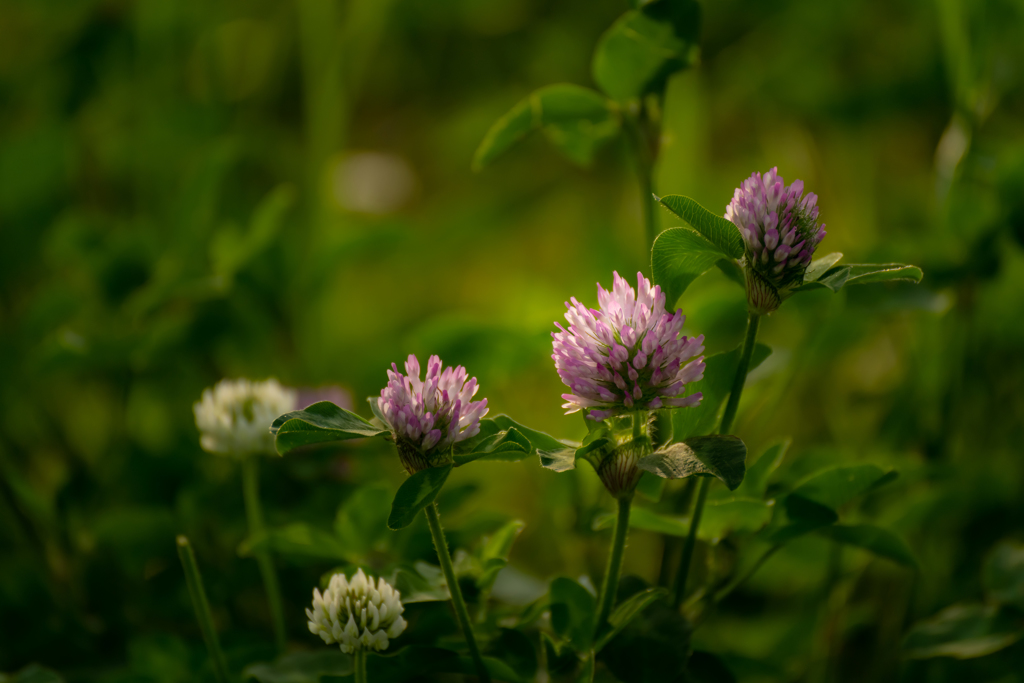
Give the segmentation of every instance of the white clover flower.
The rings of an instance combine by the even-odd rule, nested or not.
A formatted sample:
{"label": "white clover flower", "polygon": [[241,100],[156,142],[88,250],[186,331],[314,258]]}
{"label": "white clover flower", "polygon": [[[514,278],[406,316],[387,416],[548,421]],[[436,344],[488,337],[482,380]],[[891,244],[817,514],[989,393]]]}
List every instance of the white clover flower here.
{"label": "white clover flower", "polygon": [[305,609],[310,632],[319,635],[326,644],[338,643],[342,652],[350,654],[359,649],[382,651],[389,647],[389,638],[395,638],[405,630],[407,623],[401,615],[404,610],[399,593],[382,578],[377,579],[377,585],[359,569],[350,581],[342,574],[332,575],[328,588],[321,594],[317,588],[313,592],[313,609]]}
{"label": "white clover flower", "polygon": [[211,389],[204,390],[202,398],[193,408],[197,427],[201,435],[200,443],[203,449],[212,453],[242,456],[254,453],[275,453],[273,437],[270,433],[270,426],[277,417],[296,408],[297,392],[282,386],[276,379],[269,379],[263,382],[252,382],[246,379],[223,380]]}

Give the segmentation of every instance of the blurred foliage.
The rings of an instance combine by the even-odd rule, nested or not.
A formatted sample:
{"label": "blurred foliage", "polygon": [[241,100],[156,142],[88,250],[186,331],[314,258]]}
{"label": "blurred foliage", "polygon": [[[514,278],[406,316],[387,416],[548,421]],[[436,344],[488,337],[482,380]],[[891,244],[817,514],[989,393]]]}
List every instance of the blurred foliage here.
{"label": "blurred foliage", "polygon": [[[293,653],[273,664],[272,629],[244,518],[239,472],[231,462],[201,452],[190,409],[203,388],[226,376],[275,377],[296,387],[346,386],[358,400],[379,391],[391,362],[434,352],[478,377],[493,410],[562,438],[583,438],[582,420],[562,416],[548,333],[570,295],[592,304],[595,281],[649,267],[638,191],[621,138],[569,157],[593,164],[582,170],[533,137],[473,175],[473,154],[494,121],[541,85],[611,83],[589,66],[593,50],[616,50],[628,5],[620,0],[328,0],[199,2],[192,0],[3,0],[0,13],[0,667],[4,681],[75,681],[189,681],[211,676],[174,547],[176,533],[191,538],[231,669],[270,682],[297,670],[324,681],[349,669],[306,632],[302,609],[324,573],[355,563],[402,578],[402,592],[424,598],[409,607],[403,654],[370,665],[422,673],[462,670],[433,648],[459,646],[458,630],[437,586],[432,548],[422,517],[393,533],[373,491],[395,492],[404,475],[386,443],[357,441],[263,463],[262,492],[277,561]],[[754,456],[791,437],[748,498],[800,515],[811,476],[824,468],[872,466],[899,478],[828,509],[848,531],[799,535],[690,626],[655,606],[619,634],[596,664],[598,678],[637,674],[638,643],[654,652],[691,645],[693,680],[788,681],[1021,681],[1020,544],[1024,527],[1024,67],[1024,5],[1018,0],[869,0],[858,3],[726,0],[703,5],[698,66],[668,78],[655,187],[660,194],[686,194],[717,213],[743,177],[774,165],[816,192],[829,233],[826,246],[855,262],[907,261],[923,267],[924,282],[803,293],[762,323],[761,339],[773,352],[751,376],[736,427]],[[555,475],[529,459],[453,469],[439,503],[468,597],[496,634],[491,645],[518,676],[529,677],[539,661],[572,668],[562,642],[524,626],[546,609],[559,639],[579,639],[574,611],[603,569],[608,536],[599,519],[613,508],[591,469]],[[631,533],[621,598],[670,582],[673,535],[693,488],[672,481],[636,506],[651,512]],[[714,269],[690,285],[681,301],[689,333],[704,333],[709,354],[732,350],[742,337],[744,292]],[[694,582],[714,586],[753,563],[766,532],[730,526],[723,512],[722,534],[699,543]],[[635,63],[656,81],[698,55],[693,47],[669,36],[674,56],[664,64]],[[897,532],[908,546],[872,555],[865,525]],[[719,485],[708,507],[736,501]],[[908,549],[920,569],[894,564]],[[679,219],[660,211],[660,228],[676,227]]]}

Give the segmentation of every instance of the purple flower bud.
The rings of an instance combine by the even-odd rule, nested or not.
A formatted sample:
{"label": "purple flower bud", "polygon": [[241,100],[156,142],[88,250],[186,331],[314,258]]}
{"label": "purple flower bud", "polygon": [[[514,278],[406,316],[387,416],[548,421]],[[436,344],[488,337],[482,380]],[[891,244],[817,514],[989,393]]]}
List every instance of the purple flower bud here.
{"label": "purple flower bud", "polygon": [[401,374],[395,363],[388,372],[389,383],[381,392],[377,405],[398,446],[403,462],[410,473],[429,465],[433,455],[447,451],[453,444],[477,435],[480,430],[480,419],[487,414],[487,400],[471,401],[479,388],[475,378],[466,379],[467,373],[463,366],[442,368],[442,362],[436,354],[428,359],[426,379],[420,380],[420,366],[416,356],[410,355],[405,364],[406,375]]}
{"label": "purple flower bud", "polygon": [[[666,311],[664,294],[639,273],[636,291],[615,272],[612,291],[606,290],[598,284],[599,309],[586,309],[579,305],[569,305],[565,316],[570,325],[567,329],[556,323],[558,332],[553,333],[553,359],[562,382],[573,391],[562,396],[567,414],[588,408],[590,419],[599,420],[637,410],[653,410],[672,405],[671,401],[685,390],[685,384],[703,377],[703,335],[692,338],[678,336],[685,320],[681,310],[671,314]],[[700,401],[686,396],[688,406]]]}
{"label": "purple flower bud", "polygon": [[797,180],[787,187],[775,167],[765,174],[755,173],[743,181],[726,208],[725,217],[738,227],[745,244],[744,266],[746,271],[748,300],[752,310],[760,314],[770,313],[802,282],[805,271],[817,246],[825,237],[824,226],[816,223],[819,212],[817,197],[813,192],[803,196],[804,182]]}

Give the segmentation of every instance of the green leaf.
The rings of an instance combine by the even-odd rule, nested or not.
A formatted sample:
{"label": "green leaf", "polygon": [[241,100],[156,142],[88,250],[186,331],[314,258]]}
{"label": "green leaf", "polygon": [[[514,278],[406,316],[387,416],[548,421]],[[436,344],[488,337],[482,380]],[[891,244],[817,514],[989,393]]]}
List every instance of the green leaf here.
{"label": "green leaf", "polygon": [[713,435],[701,437],[692,437],[680,443],[674,443],[640,459],[637,466],[664,478],[679,479],[694,475],[707,475],[714,476],[722,480],[730,490],[735,490],[742,482],[745,470],[746,447],[738,437],[726,435]]}
{"label": "green leaf", "polygon": [[[739,347],[731,351],[710,356],[705,358],[705,369],[703,379],[686,385],[686,396],[700,391],[703,397],[697,406],[672,410],[673,434],[674,440],[684,440],[691,437],[707,435],[715,431],[722,408],[729,394],[739,362],[741,351]],[[756,369],[771,353],[771,349],[763,344],[756,344],[750,361],[749,370]]]}
{"label": "green leaf", "polygon": [[917,283],[921,281],[923,273],[919,267],[910,265],[890,263],[888,264],[846,264],[850,269],[850,274],[846,282],[847,285],[895,281],[907,281]]}
{"label": "green leaf", "polygon": [[596,597],[576,581],[570,578],[558,577],[551,582],[549,592],[552,627],[557,635],[568,640],[575,652],[586,652],[590,647],[596,613]]}
{"label": "green leaf", "polygon": [[608,618],[609,629],[601,635],[594,647],[595,651],[599,651],[631,622],[642,613],[645,608],[657,600],[664,600],[668,598],[668,590],[658,587],[645,589],[631,596],[619,604]]}
{"label": "green leaf", "polygon": [[495,532],[486,539],[480,557],[483,570],[476,580],[477,587],[483,590],[490,589],[497,577],[498,572],[507,565],[513,544],[525,527],[525,522],[517,519],[509,522]]}
{"label": "green leaf", "polygon": [[561,448],[556,450],[538,450],[541,466],[556,472],[563,472],[571,470],[575,468],[576,453],[577,448]]}
{"label": "green leaf", "polygon": [[247,538],[239,545],[238,552],[240,556],[249,556],[262,550],[267,550],[279,555],[318,558],[337,560],[351,560],[348,550],[334,534],[312,527],[304,522],[295,522],[282,527],[268,529],[264,534]]}
{"label": "green leaf", "polygon": [[737,492],[737,496],[741,496],[753,498],[763,498],[767,491],[769,479],[781,464],[792,442],[789,438],[768,447],[762,455],[748,468],[743,482]]}
{"label": "green leaf", "polygon": [[689,654],[691,624],[665,601],[655,600],[625,626],[602,650],[600,657],[619,681],[626,683],[661,683],[680,680]]}
{"label": "green leaf", "polygon": [[982,577],[986,592],[989,598],[994,601],[1014,605],[1024,611],[1024,544],[1014,541],[1004,540],[995,547],[988,556],[983,567]]}
{"label": "green leaf", "polygon": [[842,259],[843,254],[840,252],[833,252],[813,260],[805,271],[803,282],[812,282],[817,280]]}
{"label": "green leaf", "polygon": [[312,652],[296,652],[283,655],[272,662],[263,662],[249,665],[242,672],[243,680],[254,679],[260,683],[318,683],[323,676],[347,676],[352,674],[353,668],[351,656],[334,649]]}
{"label": "green leaf", "polygon": [[876,555],[893,561],[904,566],[917,569],[918,565],[917,561],[910,549],[902,538],[890,530],[884,528],[866,524],[860,525],[834,525],[825,527],[819,530],[820,533],[838,542],[866,549]]}
{"label": "green leaf", "polygon": [[506,415],[499,415],[492,419],[499,429],[504,430],[508,430],[513,428],[529,440],[533,449],[532,453],[537,450],[542,449],[559,449],[569,445],[573,445],[572,442],[563,441],[555,438],[543,432],[529,428],[518,423]]}
{"label": "green leaf", "polygon": [[742,288],[746,288],[746,281],[744,272],[736,260],[725,258],[716,262],[716,265],[724,275]]}
{"label": "green leaf", "polygon": [[271,433],[276,436],[276,447],[279,453],[284,455],[297,448],[318,443],[336,442],[351,439],[377,436],[388,431],[372,424],[363,418],[328,401],[321,401],[301,410],[288,413],[277,418],[271,426]]}
{"label": "green leaf", "polygon": [[437,495],[452,470],[453,464],[442,467],[429,467],[412,475],[403,483],[395,494],[390,515],[387,522],[388,529],[397,530],[408,526],[419,512],[427,506],[433,503]]}
{"label": "green leaf", "polygon": [[737,227],[729,220],[720,215],[711,212],[689,197],[678,195],[670,195],[660,199],[660,203],[672,213],[680,218],[718,248],[724,256],[734,259],[740,259],[744,253],[744,245],[742,237]]}
{"label": "green leaf", "polygon": [[386,523],[390,510],[388,500],[393,486],[381,483],[372,483],[360,487],[351,493],[339,507],[334,521],[334,531],[341,546],[346,549],[349,560],[359,560],[365,558],[385,539],[390,537],[386,530]]}
{"label": "green leaf", "polygon": [[531,441],[513,426],[508,428],[488,434],[485,430],[490,431],[498,429],[497,423],[493,420],[481,420],[481,431],[482,439],[473,439],[471,443],[462,442],[467,445],[457,444],[454,456],[455,466],[461,466],[478,459],[514,461],[518,461],[530,454],[533,449]]}
{"label": "green leaf", "polygon": [[666,230],[659,234],[654,243],[652,251],[652,268],[654,285],[660,285],[666,297],[666,306],[670,311],[691,282],[715,265],[724,256],[729,256],[723,250],[694,229],[679,227]]}
{"label": "green leaf", "polygon": [[621,101],[638,98],[648,93],[663,91],[668,76],[695,63],[698,57],[696,42],[700,26],[700,6],[689,0],[679,1],[650,3],[641,10],[631,10],[622,15],[601,37],[596,47],[592,63],[592,74],[595,82],[610,96]]}
{"label": "green leaf", "polygon": [[806,281],[801,285],[795,288],[794,291],[803,291],[822,288],[830,290],[834,293],[839,291],[845,285],[850,274],[850,270],[849,266],[843,265],[830,267],[816,279],[812,281]]}
{"label": "green leaf", "polygon": [[855,498],[889,482],[898,476],[895,471],[885,471],[875,465],[865,464],[861,465],[840,466],[812,474],[799,483],[786,500],[786,509],[791,519],[815,521],[828,517],[836,518],[838,509]]}
{"label": "green leaf", "polygon": [[617,133],[619,125],[618,107],[598,92],[574,84],[555,84],[538,89],[522,100],[493,124],[476,151],[473,162],[473,169],[479,171],[535,129],[543,129],[549,140],[572,160],[584,164],[588,164],[597,148]]}
{"label": "green leaf", "polygon": [[719,657],[707,651],[694,651],[688,660],[685,681],[689,683],[736,683],[736,677]]}
{"label": "green leaf", "polygon": [[917,623],[913,626],[904,643],[904,650],[907,657],[915,659],[924,659],[936,657],[950,657],[960,659],[968,659],[986,656],[1005,648],[1021,639],[1024,631],[1002,619],[996,606],[973,603],[950,606],[931,618]]}
{"label": "green leaf", "polygon": [[422,561],[418,561],[412,564],[400,564],[394,569],[387,581],[401,593],[401,599],[404,604],[422,602],[449,601],[451,596],[441,568]]}

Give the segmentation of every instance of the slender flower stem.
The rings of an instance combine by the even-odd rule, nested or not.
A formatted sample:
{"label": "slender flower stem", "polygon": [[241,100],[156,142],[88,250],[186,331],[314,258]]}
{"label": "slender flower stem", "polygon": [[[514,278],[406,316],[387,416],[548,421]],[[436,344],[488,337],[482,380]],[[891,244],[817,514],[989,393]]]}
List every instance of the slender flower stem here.
{"label": "slender flower stem", "polygon": [[367,664],[367,651],[362,649],[357,649],[353,655],[354,669],[354,683],[368,683]]}
{"label": "slender flower stem", "polygon": [[750,361],[755,345],[759,326],[760,316],[754,313],[749,313],[747,327],[743,347],[725,411],[720,424],[719,434],[727,434],[732,427],[748,372]]}
{"label": "slender flower stem", "polygon": [[456,577],[452,560],[440,521],[436,503],[432,503],[424,509],[434,544],[449,590],[458,621],[476,666],[479,679],[483,683],[490,683],[490,675],[485,666],[474,635],[468,610]]}
{"label": "slender flower stem", "polygon": [[[263,580],[274,630],[275,640],[279,652],[284,652],[286,645],[286,635],[282,602],[278,579],[270,553],[265,548],[254,552]],[[242,460],[243,492],[250,537],[256,539],[264,537],[265,529],[259,492],[258,456],[254,454]]]}
{"label": "slender flower stem", "polygon": [[221,683],[227,683],[230,679],[226,662],[215,628],[209,603],[205,591],[200,573],[191,547],[188,538],[180,534],[177,538],[178,553],[184,571],[187,585],[202,635],[207,647],[216,679]]}
{"label": "slender flower stem", "polygon": [[[760,316],[751,312],[748,316],[748,322],[741,354],[727,404],[718,430],[720,434],[727,434],[731,428],[736,414],[749,367],[758,331]],[[685,598],[686,586],[694,549],[711,478],[706,476],[700,483],[688,533],[684,545],[680,564],[676,578],[673,595],[673,604],[677,609]]]}
{"label": "slender flower stem", "polygon": [[600,632],[606,623],[611,613],[615,603],[625,545],[628,533],[629,519],[632,494],[618,498],[618,513],[607,567],[600,592],[598,617],[595,623],[595,632]]}

